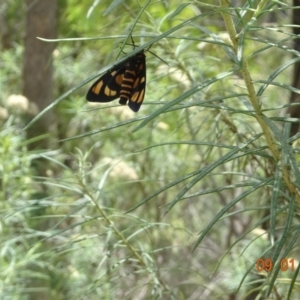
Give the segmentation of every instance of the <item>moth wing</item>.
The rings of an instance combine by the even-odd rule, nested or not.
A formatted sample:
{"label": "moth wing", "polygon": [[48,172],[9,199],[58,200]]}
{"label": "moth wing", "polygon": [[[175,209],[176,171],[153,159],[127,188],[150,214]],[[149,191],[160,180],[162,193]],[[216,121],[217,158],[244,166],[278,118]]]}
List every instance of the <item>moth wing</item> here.
{"label": "moth wing", "polygon": [[145,54],[141,53],[138,58],[138,59],[135,64],[136,71],[136,75],[131,92],[128,104],[132,111],[137,112],[139,111],[140,107],[141,106],[145,95],[146,81],[146,63]]}
{"label": "moth wing", "polygon": [[120,65],[122,66],[117,66],[103,75],[96,81],[93,84],[88,91],[87,96],[86,94],[86,99],[91,102],[109,102],[114,100],[120,97],[120,92],[124,74],[126,69],[126,65]]}

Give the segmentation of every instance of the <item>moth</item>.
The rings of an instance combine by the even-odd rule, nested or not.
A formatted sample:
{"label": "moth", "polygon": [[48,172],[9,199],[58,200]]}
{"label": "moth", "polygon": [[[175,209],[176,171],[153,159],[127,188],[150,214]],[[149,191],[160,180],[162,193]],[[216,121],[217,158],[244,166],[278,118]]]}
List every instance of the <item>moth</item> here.
{"label": "moth", "polygon": [[91,102],[102,102],[100,103],[110,102],[118,98],[121,105],[128,105],[132,111],[137,112],[139,111],[145,95],[146,81],[146,57],[143,50],[125,61],[115,66],[109,71],[103,75],[96,81],[93,84],[87,92],[86,99]]}

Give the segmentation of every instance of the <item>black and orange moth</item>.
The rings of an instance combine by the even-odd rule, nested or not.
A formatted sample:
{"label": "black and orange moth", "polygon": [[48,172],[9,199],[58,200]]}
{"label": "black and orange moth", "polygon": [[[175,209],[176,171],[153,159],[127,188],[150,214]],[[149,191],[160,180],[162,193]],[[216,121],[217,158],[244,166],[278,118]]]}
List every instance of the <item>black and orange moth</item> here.
{"label": "black and orange moth", "polygon": [[87,92],[86,99],[91,102],[109,102],[114,100],[120,98],[119,102],[122,106],[127,104],[133,112],[138,112],[145,96],[146,80],[146,58],[143,50],[125,61],[115,66],[109,71],[103,75],[96,81],[93,84]]}

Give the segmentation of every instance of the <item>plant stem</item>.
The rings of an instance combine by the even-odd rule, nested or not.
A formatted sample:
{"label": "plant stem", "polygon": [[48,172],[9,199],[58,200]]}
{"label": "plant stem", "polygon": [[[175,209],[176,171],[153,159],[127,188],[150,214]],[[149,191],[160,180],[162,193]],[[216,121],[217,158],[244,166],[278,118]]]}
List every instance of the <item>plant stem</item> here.
{"label": "plant stem", "polygon": [[[281,154],[279,150],[276,146],[272,133],[268,125],[264,120],[259,99],[256,94],[252,79],[249,71],[247,59],[242,55],[241,64],[241,71],[248,93],[249,99],[252,105],[255,112],[254,116],[257,120],[260,125],[266,140],[268,146],[276,162],[276,163],[281,160]],[[230,37],[235,53],[238,54],[238,37],[232,18],[229,13],[226,12],[226,9],[228,9],[229,5],[227,0],[220,0],[221,14]],[[282,176],[284,181],[290,192],[296,196],[296,200],[300,205],[300,197],[295,186],[291,183],[288,166],[282,163]]]}

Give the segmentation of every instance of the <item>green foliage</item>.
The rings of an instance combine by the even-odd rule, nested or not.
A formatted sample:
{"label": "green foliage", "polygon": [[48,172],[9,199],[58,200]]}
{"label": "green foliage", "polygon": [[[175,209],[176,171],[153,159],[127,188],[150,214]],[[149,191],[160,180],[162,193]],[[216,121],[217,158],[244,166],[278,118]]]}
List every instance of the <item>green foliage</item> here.
{"label": "green foliage", "polygon": [[[299,54],[290,47],[294,37],[287,24],[289,20],[281,20],[278,16],[287,5],[274,6],[274,2],[247,1],[246,7],[229,7],[227,1],[192,2],[169,1],[147,1],[128,3],[124,1],[94,1],[93,5],[74,0],[66,0],[60,4],[60,37],[84,37],[99,36],[99,40],[59,40],[55,55],[56,101],[28,123],[27,129],[48,110],[56,109],[57,117],[59,146],[46,150],[32,151],[22,129],[29,116],[5,104],[12,116],[3,121],[0,143],[1,167],[1,252],[0,291],[4,299],[26,299],[46,297],[52,299],[222,299],[251,297],[255,299],[297,299],[299,278],[299,200],[300,178],[298,166],[298,144],[289,135],[290,118],[283,117],[291,88],[290,66],[299,60]],[[145,100],[139,113],[135,114],[115,101],[109,104],[89,105],[83,99],[89,84],[114,65],[151,45],[151,51],[166,61],[168,65],[147,52],[147,84]],[[259,272],[255,266],[257,259],[270,257],[273,262],[273,270]],[[296,261],[295,270],[282,271],[280,263],[285,256]],[[18,55],[6,52],[3,56],[7,62],[18,59]],[[266,23],[272,10],[278,22],[271,25]],[[127,45],[131,34],[139,48]],[[5,73],[15,66],[7,63]],[[45,174],[36,173],[41,164]],[[290,52],[297,56],[291,59]]]}

